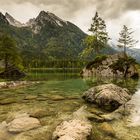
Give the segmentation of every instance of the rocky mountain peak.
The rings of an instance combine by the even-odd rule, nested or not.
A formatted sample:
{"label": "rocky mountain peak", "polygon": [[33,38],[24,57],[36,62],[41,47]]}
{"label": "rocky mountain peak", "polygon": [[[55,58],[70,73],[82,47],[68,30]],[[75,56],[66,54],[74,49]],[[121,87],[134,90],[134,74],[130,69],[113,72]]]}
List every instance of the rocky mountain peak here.
{"label": "rocky mountain peak", "polygon": [[0,22],[3,23],[9,24],[9,23],[5,16],[0,12]]}
{"label": "rocky mountain peak", "polygon": [[58,17],[54,14],[49,12],[41,11],[38,16],[37,15],[36,21],[40,21],[43,25],[44,22],[49,22],[56,25],[57,26],[64,26],[62,25],[67,24],[67,21],[65,21]]}
{"label": "rocky mountain peak", "polygon": [[33,32],[37,34],[38,33],[39,33],[42,28],[49,24],[53,25],[54,26],[60,28],[58,27],[62,27],[68,24],[68,22],[63,20],[55,15],[55,14],[49,12],[41,11],[37,17],[33,19],[30,19],[26,24],[26,26],[29,26],[32,30]]}
{"label": "rocky mountain peak", "polygon": [[9,23],[14,26],[18,27],[22,27],[25,26],[25,25],[16,20],[8,13],[6,13],[5,16]]}

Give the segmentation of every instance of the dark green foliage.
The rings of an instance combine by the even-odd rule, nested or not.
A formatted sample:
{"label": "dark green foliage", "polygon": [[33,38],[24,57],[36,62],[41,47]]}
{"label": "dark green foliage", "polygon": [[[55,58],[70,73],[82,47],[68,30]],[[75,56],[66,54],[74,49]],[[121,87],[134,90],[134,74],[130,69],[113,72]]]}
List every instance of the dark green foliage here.
{"label": "dark green foliage", "polygon": [[[49,61],[64,60],[64,59],[68,60],[72,59],[73,60],[77,60],[78,58],[79,53],[83,50],[84,46],[81,41],[86,37],[86,34],[73,24],[69,22],[61,27],[62,26],[58,26],[51,24],[52,23],[46,21],[42,27],[39,33],[37,34],[33,33],[31,29],[28,27],[17,28],[8,24],[1,24],[0,22],[0,33],[6,33],[10,35],[16,40],[17,44],[18,47],[22,57],[24,66],[31,67],[38,67],[38,66],[42,67]],[[40,24],[42,23],[37,23]]]}
{"label": "dark green foliage", "polygon": [[106,60],[107,56],[108,55],[100,55],[96,57],[95,57],[94,61],[93,61],[89,63],[88,64],[86,67],[86,69],[92,69],[93,67],[96,68],[100,65],[102,64],[100,63],[104,60]]}
{"label": "dark green foliage", "polygon": [[130,57],[125,57],[123,58],[119,58],[117,62],[112,64],[111,66],[110,64],[110,68],[113,69],[114,74],[117,70],[119,70],[117,71],[123,72],[125,78],[125,74],[131,65],[135,65],[136,64],[136,60],[134,58]]}
{"label": "dark green foliage", "polygon": [[7,70],[9,66],[17,66],[19,67],[21,63],[21,59],[19,54],[18,49],[17,49],[15,40],[7,35],[3,34],[5,35],[0,36],[0,59],[4,61],[5,70]]}
{"label": "dark green foliage", "polygon": [[93,53],[93,52],[97,54],[99,54],[102,49],[106,47],[107,47],[107,43],[109,39],[108,36],[108,34],[106,30],[106,25],[104,20],[98,16],[98,15],[97,11],[93,19],[92,20],[93,23],[92,23],[90,28],[89,31],[92,32],[92,35],[87,36],[85,40],[84,39],[84,44],[87,46],[81,54],[81,56],[87,56]]}

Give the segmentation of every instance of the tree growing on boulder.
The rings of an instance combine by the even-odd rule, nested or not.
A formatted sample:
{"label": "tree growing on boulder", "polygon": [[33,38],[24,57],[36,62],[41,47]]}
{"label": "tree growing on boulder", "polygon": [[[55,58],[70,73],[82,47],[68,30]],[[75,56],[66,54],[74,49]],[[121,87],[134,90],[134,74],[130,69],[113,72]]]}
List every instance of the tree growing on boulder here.
{"label": "tree growing on boulder", "polygon": [[100,17],[99,16],[97,11],[93,19],[92,20],[93,23],[92,23],[90,28],[89,31],[92,32],[92,35],[88,35],[84,41],[87,47],[82,53],[81,56],[88,55],[94,51],[97,54],[95,55],[99,54],[100,50],[106,47],[107,47],[107,43],[109,39],[108,34],[106,30],[106,25],[104,20]]}
{"label": "tree growing on boulder", "polygon": [[118,46],[119,48],[123,48],[124,57],[126,58],[127,54],[127,48],[134,47],[135,45],[138,41],[132,38],[134,37],[132,36],[134,32],[134,31],[131,30],[133,29],[126,27],[128,26],[124,25],[122,31],[120,33],[120,37],[118,41]]}

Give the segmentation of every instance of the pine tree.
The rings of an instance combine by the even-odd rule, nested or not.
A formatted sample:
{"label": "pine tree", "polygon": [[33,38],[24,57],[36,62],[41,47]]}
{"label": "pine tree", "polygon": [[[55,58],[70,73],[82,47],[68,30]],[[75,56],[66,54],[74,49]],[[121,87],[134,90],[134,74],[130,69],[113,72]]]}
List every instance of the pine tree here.
{"label": "pine tree", "polygon": [[101,18],[99,16],[97,11],[95,15],[93,19],[92,17],[92,23],[90,28],[89,31],[92,32],[92,35],[87,36],[86,40],[85,38],[85,43],[87,46],[87,47],[83,52],[83,54],[88,54],[92,52],[93,51],[95,51],[96,54],[99,54],[100,50],[106,47],[107,45],[107,43],[109,39],[108,34],[106,30],[106,26],[105,21]]}
{"label": "pine tree", "polygon": [[133,29],[126,27],[128,26],[124,25],[122,31],[120,33],[120,37],[118,41],[118,45],[116,45],[120,48],[123,48],[124,57],[128,56],[127,55],[127,48],[134,47],[135,45],[138,41],[132,38],[134,37],[132,36],[134,32],[134,31],[131,30]]}
{"label": "pine tree", "polygon": [[16,44],[16,43],[12,38],[7,35],[2,35],[0,38],[0,59],[4,61],[5,71],[7,70],[9,66],[19,66],[19,65],[21,62],[20,56],[17,49]]}

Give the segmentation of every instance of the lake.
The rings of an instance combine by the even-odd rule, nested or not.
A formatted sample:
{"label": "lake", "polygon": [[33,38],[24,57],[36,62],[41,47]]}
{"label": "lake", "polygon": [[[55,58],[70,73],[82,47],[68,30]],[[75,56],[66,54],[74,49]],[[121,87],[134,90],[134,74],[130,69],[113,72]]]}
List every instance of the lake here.
{"label": "lake", "polygon": [[[69,72],[61,73],[56,72],[50,73],[52,72],[40,72],[35,71],[30,73],[24,80],[39,81],[41,83],[30,86],[20,88],[12,89],[1,89],[0,94],[0,122],[6,121],[10,121],[10,120],[15,114],[30,113],[36,115],[39,119],[44,129],[38,130],[38,132],[33,131],[25,132],[21,134],[12,134],[8,132],[1,134],[5,139],[3,140],[51,140],[51,135],[54,130],[55,126],[64,119],[66,115],[70,115],[71,114],[82,106],[87,105],[89,111],[95,110],[100,111],[107,113],[99,108],[95,105],[90,105],[86,103],[81,97],[84,91],[88,90],[91,87],[103,84],[109,83],[113,83],[124,88],[128,88],[133,96],[132,98],[132,102],[135,106],[137,111],[132,113],[132,117],[129,121],[124,119],[114,122],[115,123],[109,122],[109,123],[114,129],[117,136],[116,138],[108,135],[107,133],[102,132],[98,129],[99,123],[95,121],[92,122],[93,126],[93,130],[95,133],[95,140],[118,140],[116,139],[124,140],[140,140],[140,127],[139,125],[131,127],[127,127],[127,124],[131,123],[132,124],[140,124],[140,79],[135,80],[129,79],[120,79],[104,78],[98,77],[84,78],[80,77],[79,73],[74,71],[70,73]],[[44,110],[41,112],[42,116],[39,116],[39,114],[35,113],[39,110]]]}

